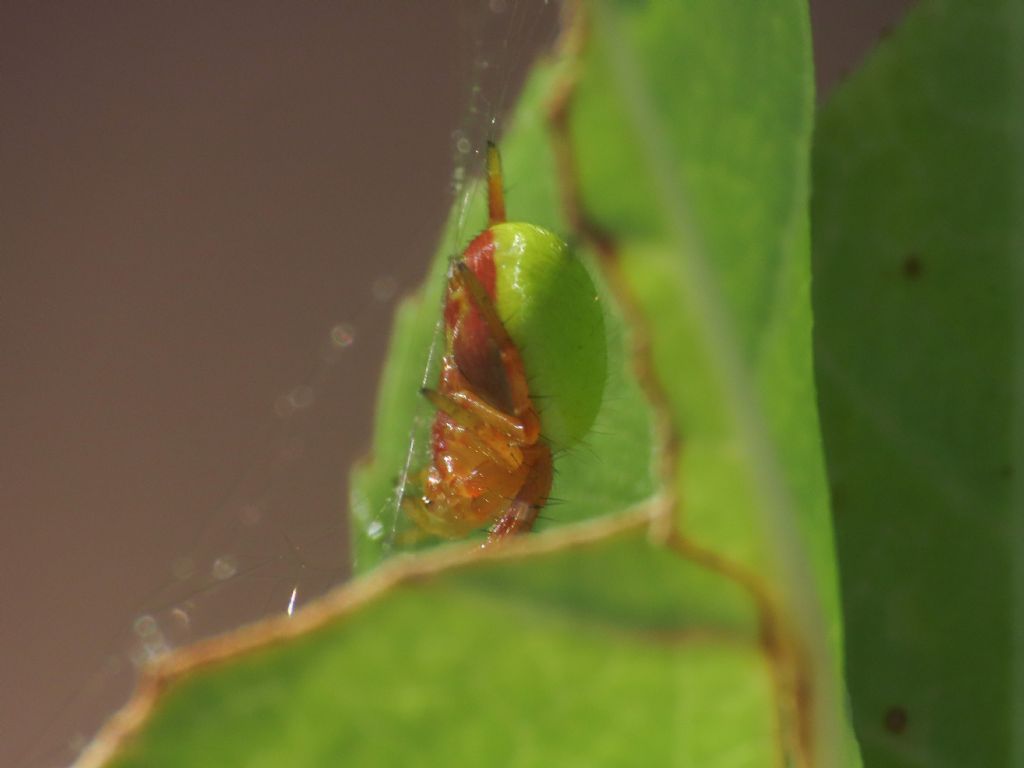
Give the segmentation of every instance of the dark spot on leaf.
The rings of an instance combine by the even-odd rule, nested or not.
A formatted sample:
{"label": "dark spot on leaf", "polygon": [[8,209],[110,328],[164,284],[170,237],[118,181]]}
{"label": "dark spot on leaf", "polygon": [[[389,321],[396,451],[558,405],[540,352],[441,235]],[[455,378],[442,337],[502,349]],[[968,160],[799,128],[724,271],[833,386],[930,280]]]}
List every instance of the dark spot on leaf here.
{"label": "dark spot on leaf", "polygon": [[1004,464],[1000,469],[1000,475],[1004,478],[1009,478],[1013,476],[1013,467],[1009,464]]}
{"label": "dark spot on leaf", "polygon": [[902,272],[905,278],[909,280],[916,280],[922,275],[923,269],[923,264],[920,255],[915,253],[910,253],[905,258],[902,264]]}
{"label": "dark spot on leaf", "polygon": [[891,733],[899,735],[906,731],[908,724],[908,713],[903,707],[895,706],[888,709],[884,716],[883,722],[885,729]]}

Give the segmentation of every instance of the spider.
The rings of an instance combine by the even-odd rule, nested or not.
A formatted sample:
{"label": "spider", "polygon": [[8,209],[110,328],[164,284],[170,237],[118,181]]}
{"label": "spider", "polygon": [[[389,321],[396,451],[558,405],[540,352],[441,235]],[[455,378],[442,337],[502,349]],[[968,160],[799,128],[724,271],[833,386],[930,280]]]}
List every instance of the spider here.
{"label": "spider", "polygon": [[541,421],[530,395],[526,372],[520,352],[497,312],[495,257],[501,248],[496,228],[531,227],[506,223],[500,155],[495,145],[489,143],[487,149],[489,227],[474,238],[450,268],[444,306],[445,350],[437,389],[422,389],[423,396],[437,409],[431,432],[432,463],[422,474],[420,495],[404,497],[402,504],[410,518],[425,532],[446,538],[461,538],[482,527],[491,526],[485,547],[517,534],[530,531],[550,492],[553,472],[551,449],[541,436]]}

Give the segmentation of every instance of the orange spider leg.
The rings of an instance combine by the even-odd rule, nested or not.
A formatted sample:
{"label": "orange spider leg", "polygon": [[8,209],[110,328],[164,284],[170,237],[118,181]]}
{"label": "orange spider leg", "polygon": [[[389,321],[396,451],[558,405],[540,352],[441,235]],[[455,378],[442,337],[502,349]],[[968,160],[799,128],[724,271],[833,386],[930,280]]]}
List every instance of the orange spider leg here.
{"label": "orange spider leg", "polygon": [[488,201],[489,205],[489,226],[506,221],[506,216],[500,154],[496,146],[488,141],[487,148]]}
{"label": "orange spider leg", "polygon": [[421,392],[437,409],[443,411],[461,425],[470,429],[486,426],[509,438],[513,438],[520,442],[525,442],[526,428],[521,421],[496,408],[468,389],[458,389],[448,393],[442,393],[425,387]]}
{"label": "orange spider leg", "polygon": [[507,510],[492,528],[485,546],[495,543],[507,536],[529,531],[535,522],[541,507],[546,503],[553,479],[553,469],[550,450],[545,444],[539,444],[533,447],[539,454],[533,458],[532,469],[517,496],[509,506]]}
{"label": "orange spider leg", "polygon": [[[420,391],[434,407],[448,415],[458,424],[466,429],[465,436],[492,459],[502,462],[510,469],[517,469],[523,462],[522,449],[507,440],[495,439],[502,437],[516,437],[522,433],[522,425],[470,392],[462,390],[447,394],[426,388]],[[487,430],[491,431],[492,435],[487,435]]]}

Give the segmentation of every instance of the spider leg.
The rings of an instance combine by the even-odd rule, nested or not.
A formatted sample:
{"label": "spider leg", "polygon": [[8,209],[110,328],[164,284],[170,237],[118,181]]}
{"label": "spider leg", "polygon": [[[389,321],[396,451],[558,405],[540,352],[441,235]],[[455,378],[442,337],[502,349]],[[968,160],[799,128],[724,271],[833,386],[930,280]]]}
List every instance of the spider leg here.
{"label": "spider leg", "polygon": [[488,142],[487,149],[488,202],[489,206],[489,226],[506,221],[502,172],[500,154],[495,144]]}
{"label": "spider leg", "polygon": [[522,422],[491,405],[477,395],[468,390],[457,390],[449,393],[445,393],[425,387],[421,392],[432,405],[449,416],[462,426],[472,430],[486,425],[510,438],[523,442],[526,428]]}
{"label": "spider leg", "polygon": [[513,418],[497,410],[471,393],[457,392],[449,395],[432,389],[425,388],[420,391],[434,407],[448,416],[466,430],[462,439],[468,440],[490,459],[512,470],[522,465],[523,455],[519,440],[508,440],[522,434],[523,426]]}
{"label": "spider leg", "polygon": [[506,510],[491,529],[488,539],[482,546],[487,548],[509,536],[528,532],[532,527],[541,508],[549,495],[553,478],[553,469],[550,450],[547,445],[540,443],[529,448],[530,454],[526,459],[532,463],[532,468],[516,496],[509,504]]}

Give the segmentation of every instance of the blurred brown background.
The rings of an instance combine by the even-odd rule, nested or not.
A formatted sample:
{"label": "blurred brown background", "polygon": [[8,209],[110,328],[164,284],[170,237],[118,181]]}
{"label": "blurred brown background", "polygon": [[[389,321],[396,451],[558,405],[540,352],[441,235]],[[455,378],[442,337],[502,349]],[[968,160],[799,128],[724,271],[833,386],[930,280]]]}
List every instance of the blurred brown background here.
{"label": "blurred brown background", "polygon": [[[372,3],[162,3],[3,4],[0,14],[0,543],[0,765],[58,765],[76,728],[88,728],[123,692],[127,673],[104,666],[123,657],[138,611],[166,607],[158,596],[177,575],[202,580],[218,553],[236,548],[227,570],[282,560],[249,580],[242,617],[283,607],[293,583],[307,596],[344,575],[346,468],[367,448],[378,368],[384,354],[394,296],[417,284],[451,201],[452,133],[465,118],[471,70],[479,60],[474,2]],[[812,1],[819,86],[826,92],[901,12],[909,0]],[[540,44],[550,33],[549,18],[515,45]],[[497,58],[497,66],[522,68],[529,57],[515,52]],[[222,614],[186,635],[231,623]],[[532,15],[531,0],[510,4],[521,17]],[[197,613],[213,613],[197,587]],[[242,527],[255,543],[237,544]]]}

